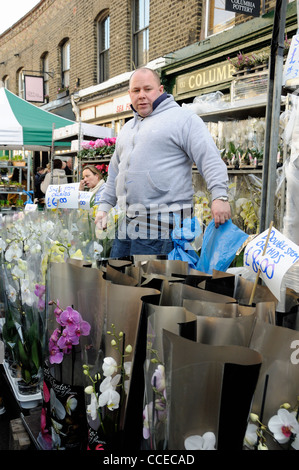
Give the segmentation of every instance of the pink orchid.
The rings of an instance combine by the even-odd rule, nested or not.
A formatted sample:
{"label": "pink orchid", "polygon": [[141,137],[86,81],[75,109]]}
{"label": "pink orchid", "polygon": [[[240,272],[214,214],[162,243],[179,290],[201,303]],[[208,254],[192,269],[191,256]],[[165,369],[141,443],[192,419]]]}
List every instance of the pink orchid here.
{"label": "pink orchid", "polygon": [[81,322],[77,324],[73,324],[68,326],[68,332],[72,335],[80,337],[81,335],[86,336],[90,333],[90,324],[87,322],[82,320]]}
{"label": "pink orchid", "polygon": [[43,285],[36,284],[35,286],[35,290],[34,292],[36,296],[40,298],[45,294],[45,290],[46,290],[45,286]]}
{"label": "pink orchid", "polygon": [[56,363],[57,364],[61,363],[63,359],[63,354],[59,347],[55,345],[53,345],[51,346],[53,347],[49,346],[49,350],[50,354],[49,359],[50,363],[52,364]]}
{"label": "pink orchid", "polygon": [[79,313],[71,307],[69,305],[60,315],[60,324],[63,326],[67,326],[71,324],[76,324],[80,322],[81,321],[81,317]]}

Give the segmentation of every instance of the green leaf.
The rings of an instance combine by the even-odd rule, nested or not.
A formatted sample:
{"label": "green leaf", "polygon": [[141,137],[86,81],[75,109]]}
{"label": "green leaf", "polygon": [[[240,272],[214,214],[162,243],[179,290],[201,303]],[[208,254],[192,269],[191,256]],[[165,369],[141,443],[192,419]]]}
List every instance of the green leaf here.
{"label": "green leaf", "polygon": [[26,367],[28,367],[29,363],[29,359],[26,352],[24,347],[21,341],[19,339],[18,344],[19,354],[21,363]]}
{"label": "green leaf", "polygon": [[33,343],[32,342],[31,354],[31,358],[37,370],[39,369],[40,365],[39,348],[38,343],[35,339]]}

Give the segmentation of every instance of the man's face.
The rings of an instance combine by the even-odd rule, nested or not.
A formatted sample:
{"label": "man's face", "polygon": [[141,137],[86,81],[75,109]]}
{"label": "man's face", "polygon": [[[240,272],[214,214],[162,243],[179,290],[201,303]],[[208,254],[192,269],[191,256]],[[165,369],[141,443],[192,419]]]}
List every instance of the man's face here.
{"label": "man's face", "polygon": [[159,85],[158,81],[152,72],[148,70],[137,70],[133,75],[130,82],[130,86],[129,93],[132,104],[134,108],[140,116],[145,117],[149,115],[153,110],[153,103],[163,92],[163,85]]}

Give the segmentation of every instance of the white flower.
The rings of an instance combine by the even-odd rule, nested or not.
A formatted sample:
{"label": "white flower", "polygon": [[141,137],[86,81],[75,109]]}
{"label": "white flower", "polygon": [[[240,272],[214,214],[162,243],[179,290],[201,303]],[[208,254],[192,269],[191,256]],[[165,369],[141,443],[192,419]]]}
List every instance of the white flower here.
{"label": "white flower", "polygon": [[206,432],[203,436],[197,435],[192,435],[185,439],[184,444],[186,450],[217,450],[215,449],[216,439],[215,434],[211,432]]}
{"label": "white flower", "polygon": [[7,293],[8,298],[13,304],[16,300],[16,291],[13,286],[9,285],[8,284]]}
{"label": "white flower", "polygon": [[152,377],[151,383],[159,392],[163,392],[163,391],[165,388],[165,370],[164,366],[160,364],[161,365],[158,365]]}
{"label": "white flower", "polygon": [[100,387],[100,392],[102,393],[108,390],[115,390],[118,383],[121,377],[120,374],[118,374],[113,377],[113,378],[110,376],[107,377],[101,382]]}
{"label": "white flower", "polygon": [[103,363],[103,372],[104,376],[110,376],[114,373],[117,372],[117,364],[115,360],[111,357],[105,357]]}
{"label": "white flower", "polygon": [[98,243],[99,242],[94,242],[93,247],[94,256],[95,255],[99,255],[103,250],[103,246]]}
{"label": "white flower", "polygon": [[1,238],[0,239],[0,252],[4,251],[6,247],[6,245],[5,241]]}
{"label": "white flower", "polygon": [[35,298],[29,287],[29,282],[27,279],[23,279],[21,284],[21,288],[22,302],[27,304],[28,306],[32,306],[34,302]]}
{"label": "white flower", "polygon": [[270,418],[268,425],[269,430],[274,434],[274,438],[280,443],[283,444],[289,441],[291,434],[297,435],[299,432],[299,424],[296,419],[295,415],[283,408],[278,410],[277,414]]}
{"label": "white flower", "polygon": [[297,434],[294,440],[291,444],[291,445],[295,450],[299,450],[299,434]]}
{"label": "white flower", "polygon": [[107,405],[107,406],[111,411],[118,408],[119,406],[120,396],[118,392],[117,392],[111,388],[109,388],[100,395],[98,400],[99,406],[103,407],[103,406]]}
{"label": "white flower", "polygon": [[10,245],[5,254],[5,257],[6,261],[11,262],[11,261],[20,259],[22,256],[22,251],[20,247],[15,243],[14,243]]}
{"label": "white flower", "polygon": [[257,442],[257,432],[258,426],[252,423],[249,423],[247,427],[244,439],[244,443],[250,447],[253,447]]}
{"label": "white flower", "polygon": [[99,405],[97,397],[93,392],[91,395],[91,401],[90,403],[87,407],[87,414],[89,414],[90,415],[92,420],[96,420],[97,418],[97,410]]}

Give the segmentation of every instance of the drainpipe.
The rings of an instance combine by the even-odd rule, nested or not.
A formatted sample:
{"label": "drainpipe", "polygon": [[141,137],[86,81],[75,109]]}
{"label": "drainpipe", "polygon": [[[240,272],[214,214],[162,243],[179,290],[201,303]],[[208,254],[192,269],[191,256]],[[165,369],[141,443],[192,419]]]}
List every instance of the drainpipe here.
{"label": "drainpipe", "polygon": [[266,125],[264,147],[262,197],[261,203],[260,226],[260,233],[266,230],[269,226],[274,216],[274,211],[276,184],[277,153],[279,138],[279,125],[281,102],[282,81],[283,69],[284,35],[286,18],[286,0],[277,0],[276,4],[273,28],[269,69],[268,90],[266,117]]}

